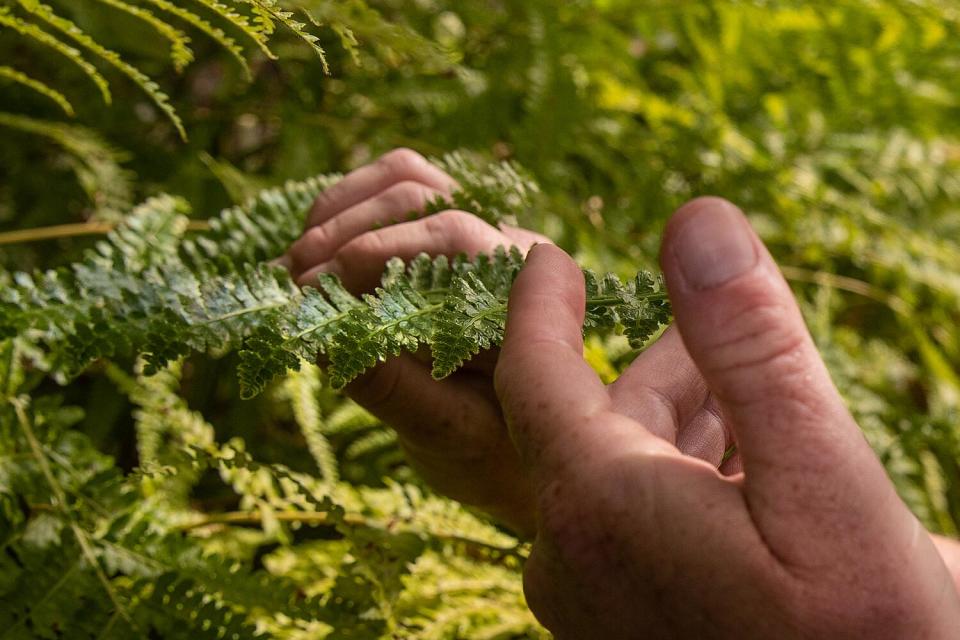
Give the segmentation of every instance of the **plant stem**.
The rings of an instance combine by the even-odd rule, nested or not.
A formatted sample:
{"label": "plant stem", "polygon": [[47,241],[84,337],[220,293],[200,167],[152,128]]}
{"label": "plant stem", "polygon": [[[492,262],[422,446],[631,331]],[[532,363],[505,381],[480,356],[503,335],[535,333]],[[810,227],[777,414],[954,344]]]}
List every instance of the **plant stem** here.
{"label": "plant stem", "polygon": [[17,398],[9,398],[26,439],[41,471],[50,488],[54,505],[60,509],[81,549],[82,554],[96,574],[116,609],[128,622],[133,622],[102,568],[85,531],[80,526],[70,512],[66,497],[66,493],[54,475],[48,459],[39,441],[34,433],[22,401]]}
{"label": "plant stem", "polygon": [[784,276],[790,280],[809,283],[845,291],[856,294],[886,305],[900,315],[909,316],[911,312],[910,306],[901,298],[864,281],[823,271],[815,271],[788,265],[781,265],[780,269]]}
{"label": "plant stem", "polygon": [[[475,559],[490,559],[491,554],[495,560],[515,559],[522,562],[526,558],[521,546],[513,547],[503,547],[460,536],[437,534],[430,534],[431,539],[464,547],[467,555]],[[203,519],[176,528],[183,532],[214,525],[258,525],[263,521],[260,513],[235,511],[208,515]],[[316,526],[335,523],[325,511],[279,511],[272,513],[273,517],[282,522],[297,522]],[[372,529],[387,530],[359,514],[345,514],[342,521],[350,526]]]}
{"label": "plant stem", "polygon": [[[0,232],[0,245],[24,243],[72,237],[88,235],[100,235],[108,233],[116,227],[118,223],[104,222],[85,222],[81,223],[66,224],[4,232]],[[191,231],[205,231],[211,229],[208,221],[189,221],[187,229]]]}

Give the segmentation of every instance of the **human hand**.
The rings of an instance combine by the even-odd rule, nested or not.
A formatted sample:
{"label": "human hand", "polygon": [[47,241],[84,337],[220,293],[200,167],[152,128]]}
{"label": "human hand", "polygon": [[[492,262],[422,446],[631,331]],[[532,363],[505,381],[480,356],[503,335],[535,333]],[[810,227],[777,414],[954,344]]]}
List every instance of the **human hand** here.
{"label": "human hand", "polygon": [[[355,171],[319,196],[310,214],[305,232],[279,261],[290,269],[299,285],[310,285],[321,271],[337,274],[352,294],[372,291],[379,283],[386,261],[395,256],[408,260],[423,252],[433,255],[492,253],[497,246],[517,246],[524,254],[533,243],[549,241],[542,235],[505,225],[497,228],[466,212],[452,210],[409,221],[407,217],[438,197],[448,196],[457,183],[414,151],[398,149]],[[534,528],[531,494],[517,455],[511,443],[491,384],[496,352],[479,355],[462,370],[439,382],[432,378],[426,356],[404,355],[389,360],[346,386],[345,393],[397,430],[401,445],[413,467],[439,491],[484,510],[518,531],[529,532]]]}
{"label": "human hand", "polygon": [[[723,475],[713,464],[686,454],[657,433],[667,431],[659,414],[625,414],[582,358],[583,281],[580,270],[560,249],[547,246],[534,248],[512,291],[505,338],[495,376],[496,388],[513,438],[533,478],[537,509],[537,537],[525,570],[525,591],[534,614],[560,638],[956,638],[960,627],[960,598],[930,536],[903,504],[836,391],[810,337],[786,282],[741,213],[723,200],[700,199],[679,210],[667,229],[661,258],[679,330],[693,361],[720,405],[742,456],[742,473]],[[637,375],[658,373],[641,359],[635,364]]]}
{"label": "human hand", "polygon": [[[424,357],[404,354],[366,373],[346,388],[347,394],[398,431],[400,443],[413,467],[440,492],[485,510],[524,536],[534,534],[534,510],[529,481],[510,440],[491,380],[498,350],[483,353],[444,381],[434,381]],[[423,252],[436,255],[490,253],[498,246],[517,246],[525,253],[534,243],[548,243],[548,238],[530,231],[506,226],[496,229],[471,214],[454,210],[377,229],[378,225],[400,220],[456,187],[454,180],[413,151],[399,149],[354,172],[319,197],[309,217],[306,231],[282,259],[300,285],[310,284],[319,272],[336,273],[353,294],[371,290],[378,284],[386,260],[396,255],[408,260]],[[677,334],[672,328],[609,388],[618,412],[633,416],[658,416],[656,434],[676,443],[681,451],[719,465],[730,440],[714,402]],[[739,460],[735,457],[723,465],[724,472],[737,471]]]}

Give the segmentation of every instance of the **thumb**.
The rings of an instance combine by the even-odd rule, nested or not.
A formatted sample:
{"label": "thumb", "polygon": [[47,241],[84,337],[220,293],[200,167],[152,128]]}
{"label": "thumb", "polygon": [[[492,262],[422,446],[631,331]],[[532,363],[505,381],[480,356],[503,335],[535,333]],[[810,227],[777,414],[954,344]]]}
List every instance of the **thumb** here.
{"label": "thumb", "polygon": [[837,527],[837,517],[863,522],[864,516],[874,517],[883,505],[903,510],[886,475],[836,390],[808,332],[793,295],[771,257],[739,209],[719,198],[700,198],[679,209],[667,227],[661,258],[678,326],[688,350],[729,420],[743,461],[746,497],[760,529],[767,529],[768,540],[803,541],[798,529],[816,535],[825,526]]}

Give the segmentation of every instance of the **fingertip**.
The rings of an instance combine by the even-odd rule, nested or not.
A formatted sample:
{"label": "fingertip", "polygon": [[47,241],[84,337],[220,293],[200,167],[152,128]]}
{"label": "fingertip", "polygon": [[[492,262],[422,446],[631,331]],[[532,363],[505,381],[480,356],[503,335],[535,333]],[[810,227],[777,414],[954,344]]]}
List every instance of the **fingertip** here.
{"label": "fingertip", "polygon": [[582,349],[582,331],[585,291],[583,275],[579,267],[562,249],[550,244],[539,244],[532,248],[522,270],[514,284],[509,297],[505,349],[520,343],[525,345],[538,340],[554,340],[562,342],[577,350]]}
{"label": "fingertip", "polygon": [[669,236],[685,224],[690,218],[719,211],[728,211],[743,217],[743,211],[737,206],[728,200],[718,196],[707,195],[697,197],[687,202],[677,209],[671,217],[666,227],[665,236]]}
{"label": "fingertip", "polygon": [[552,296],[556,303],[568,307],[573,316],[582,320],[585,294],[583,272],[574,260],[562,249],[553,244],[541,243],[533,246],[529,252],[523,269],[514,288],[519,296],[542,295]]}
{"label": "fingertip", "polygon": [[573,259],[562,249],[552,243],[544,242],[537,242],[531,246],[526,258],[525,269],[534,269],[552,274],[551,279],[560,282],[570,278],[576,274],[576,278],[582,283],[582,272]]}
{"label": "fingertip", "polygon": [[660,259],[668,284],[676,289],[704,291],[717,288],[745,274],[758,264],[761,253],[758,249],[759,241],[741,210],[727,200],[709,196],[695,199],[681,207],[670,220],[665,231]]}

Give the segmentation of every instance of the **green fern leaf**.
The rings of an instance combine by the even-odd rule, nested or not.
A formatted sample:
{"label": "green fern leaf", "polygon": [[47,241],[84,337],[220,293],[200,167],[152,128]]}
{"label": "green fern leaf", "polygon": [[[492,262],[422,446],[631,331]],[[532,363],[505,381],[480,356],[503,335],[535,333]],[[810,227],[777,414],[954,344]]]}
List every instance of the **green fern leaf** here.
{"label": "green fern leaf", "polygon": [[272,34],[275,28],[274,21],[281,23],[303,41],[307,43],[319,58],[323,67],[324,73],[329,74],[329,67],[324,49],[319,45],[319,38],[305,30],[306,24],[293,19],[293,13],[284,9],[274,0],[239,0],[251,6],[263,33]]}
{"label": "green fern leaf", "polygon": [[364,295],[364,305],[353,308],[338,328],[338,332],[328,351],[330,362],[329,374],[333,388],[340,388],[363,372],[388,358],[404,351],[416,351],[420,344],[425,342],[430,334],[432,316],[442,307],[441,303],[429,301],[412,287],[406,279],[399,279],[383,288],[378,288],[375,295]]}
{"label": "green fern leaf", "polygon": [[174,126],[182,140],[186,141],[187,136],[182,122],[166,95],[155,82],[136,67],[128,63],[116,52],[108,49],[92,38],[71,21],[56,14],[51,7],[36,0],[18,0],[20,6],[98,57],[102,59],[125,75],[150,97],[156,106],[164,113]]}
{"label": "green fern leaf", "polygon": [[506,305],[487,290],[475,273],[469,273],[464,277],[456,279],[451,288],[451,294],[445,302],[435,321],[435,334],[430,345],[433,358],[433,376],[438,379],[448,376],[471,357],[502,342],[506,315]]}
{"label": "green fern leaf", "polygon": [[182,72],[194,59],[194,54],[189,45],[190,39],[186,34],[162,20],[149,10],[128,3],[123,0],[97,0],[100,2],[117,10],[128,14],[148,24],[170,42],[171,48],[171,59],[177,72]]}
{"label": "green fern leaf", "polygon": [[25,86],[55,102],[64,112],[68,116],[72,117],[74,114],[74,110],[71,104],[63,94],[57,91],[41,81],[35,79],[9,66],[0,65],[0,78],[4,78]]}
{"label": "green fern leaf", "polygon": [[248,81],[252,80],[252,73],[245,57],[243,48],[221,28],[213,25],[207,20],[193,12],[173,3],[168,0],[145,0],[159,9],[173,15],[202,32],[230,53],[230,54],[241,68],[245,78]]}
{"label": "green fern leaf", "polygon": [[25,21],[11,14],[9,7],[0,7],[0,26],[5,26],[52,49],[68,59],[83,71],[86,76],[97,86],[105,103],[109,104],[113,101],[108,82],[93,64],[87,61],[79,50],[67,44],[35,25]]}
{"label": "green fern leaf", "polygon": [[639,273],[629,285],[624,285],[618,278],[609,274],[601,278],[586,270],[585,275],[586,294],[588,301],[585,325],[590,328],[607,329],[622,327],[632,346],[639,349],[664,323],[664,318],[670,314],[669,300],[662,277],[643,272]]}
{"label": "green fern leaf", "polygon": [[259,49],[271,60],[276,60],[277,56],[271,50],[268,45],[269,33],[265,33],[259,24],[253,23],[244,15],[238,12],[229,6],[216,0],[192,0],[219,16],[236,28],[256,44]]}

